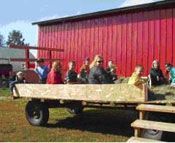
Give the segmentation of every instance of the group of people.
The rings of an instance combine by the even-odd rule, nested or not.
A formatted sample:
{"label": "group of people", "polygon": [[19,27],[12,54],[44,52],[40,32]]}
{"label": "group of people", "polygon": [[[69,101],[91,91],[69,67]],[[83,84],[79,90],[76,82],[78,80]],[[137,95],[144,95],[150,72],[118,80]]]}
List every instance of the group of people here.
{"label": "group of people", "polygon": [[[50,70],[44,63],[44,59],[38,59],[36,63],[37,63],[35,70],[39,77],[41,85],[42,84],[64,84],[68,83],[73,84],[79,83],[84,84],[110,84],[117,83],[118,79],[116,72],[116,67],[111,60],[108,62],[108,66],[106,69],[103,65],[103,57],[99,55],[96,55],[91,63],[89,58],[86,59],[80,69],[79,73],[76,72],[76,65],[75,61],[70,61],[68,64],[68,70],[66,74],[65,78],[63,78],[62,67],[60,60],[52,62],[52,66]],[[144,68],[140,65],[135,66],[135,70],[129,79],[128,84],[132,84],[136,86],[139,86],[145,83],[149,80],[150,84],[155,86],[160,85],[167,83],[167,81],[173,86],[175,86],[175,67],[174,67],[170,64],[166,64],[165,66],[167,73],[168,71],[170,76],[169,80],[167,80],[163,74],[162,70],[160,69],[160,65],[158,60],[154,60],[148,78],[143,78],[142,75]],[[15,84],[18,83],[25,83],[25,79],[22,72],[18,72],[16,76],[16,77],[15,81],[11,82],[10,86],[11,90],[12,91]]]}
{"label": "group of people", "polygon": [[60,61],[57,61],[53,62],[51,70],[50,71],[46,65],[44,65],[44,60],[42,59],[37,60],[37,66],[35,70],[35,72],[39,75],[40,81],[40,83],[55,84],[71,83],[71,84],[75,83],[88,84],[86,83],[95,84],[108,84],[113,83],[117,80],[116,69],[116,68],[112,61],[110,61],[108,62],[108,66],[105,70],[103,67],[103,59],[101,56],[97,55],[96,55],[92,63],[90,65],[90,59],[88,58],[86,58],[83,64],[80,69],[79,73],[76,72],[76,65],[75,61],[70,61],[68,64],[68,70],[66,74],[65,78],[63,78],[62,71],[62,66]]}
{"label": "group of people", "polygon": [[175,87],[175,67],[172,66],[174,65],[168,64],[170,63],[165,64],[166,72],[169,73],[169,79],[166,78],[166,76],[164,76],[162,70],[160,68],[160,64],[158,60],[154,60],[152,64],[152,67],[148,76],[148,78],[142,78],[142,74],[144,69],[143,66],[139,65],[136,66],[135,69],[134,73],[133,73],[128,82],[129,84],[133,84],[137,86],[141,85],[147,82],[152,86],[157,86],[169,83],[171,84],[171,86]]}

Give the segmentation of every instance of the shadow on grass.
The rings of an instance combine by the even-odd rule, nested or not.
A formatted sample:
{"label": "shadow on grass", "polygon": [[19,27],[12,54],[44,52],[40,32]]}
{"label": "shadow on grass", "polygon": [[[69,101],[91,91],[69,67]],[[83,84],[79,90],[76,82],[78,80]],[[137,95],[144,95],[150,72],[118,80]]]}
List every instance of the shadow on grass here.
{"label": "shadow on grass", "polygon": [[128,137],[133,136],[133,130],[130,125],[136,118],[137,120],[137,113],[133,111],[111,110],[102,110],[96,109],[98,110],[88,110],[84,111],[82,115],[80,116],[69,117],[65,119],[57,121],[57,123],[55,124],[48,124],[47,128],[60,128],[73,129],[77,129],[83,131],[88,131],[98,133],[110,134],[115,135],[120,135]]}

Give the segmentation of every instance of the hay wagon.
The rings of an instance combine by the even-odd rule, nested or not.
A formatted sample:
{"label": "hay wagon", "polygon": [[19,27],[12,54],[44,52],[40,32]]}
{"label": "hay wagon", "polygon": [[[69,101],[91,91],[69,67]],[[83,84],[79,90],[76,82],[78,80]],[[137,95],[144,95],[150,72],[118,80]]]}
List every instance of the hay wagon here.
{"label": "hay wagon", "polygon": [[[146,84],[141,87],[137,87],[133,85],[129,85],[125,83],[120,84],[104,84],[100,85],[82,84],[69,84],[59,85],[37,84],[17,84],[14,90],[14,95],[13,93],[14,98],[24,98],[29,100],[26,106],[25,110],[26,114],[26,118],[31,125],[40,126],[46,125],[48,121],[49,117],[49,108],[67,108],[69,112],[75,115],[80,115],[83,111],[83,109],[88,107],[97,108],[108,108],[133,109],[135,110],[138,105],[143,104],[154,104],[165,105],[171,103],[165,100],[159,101],[158,100],[154,101],[148,101],[148,88]],[[148,130],[145,135],[150,138],[156,139],[160,139],[162,135],[162,130],[150,130],[152,131]],[[172,106],[175,103],[171,102]]]}

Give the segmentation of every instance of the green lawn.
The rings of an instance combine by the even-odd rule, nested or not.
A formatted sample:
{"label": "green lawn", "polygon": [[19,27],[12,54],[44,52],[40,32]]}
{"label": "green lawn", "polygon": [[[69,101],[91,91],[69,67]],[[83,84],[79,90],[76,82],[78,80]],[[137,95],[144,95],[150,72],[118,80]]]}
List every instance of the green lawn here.
{"label": "green lawn", "polygon": [[[73,141],[77,142],[81,141],[85,142],[115,142],[126,141],[129,137],[133,136],[133,130],[130,125],[137,117],[137,113],[134,111],[112,110],[102,109],[86,109],[82,115],[83,116],[73,116],[66,111],[66,109],[50,109],[50,116],[48,124],[46,127],[36,127],[29,125],[25,118],[25,105],[27,101],[20,99],[16,100],[12,100],[9,95],[11,94],[7,88],[2,89],[1,87],[0,92],[0,142],[8,142],[12,141],[17,142],[17,141],[28,142],[28,141],[33,142],[37,141],[41,142],[45,141],[46,142],[63,142],[61,141],[68,142]],[[151,89],[156,92],[157,96],[160,96],[164,98],[169,98],[174,99],[175,93],[175,89],[170,88],[167,86],[160,87]]]}
{"label": "green lawn", "polygon": [[82,116],[74,116],[70,114],[64,109],[50,109],[50,116],[49,121],[47,127],[36,127],[29,125],[25,118],[25,111],[24,113],[26,101],[21,99],[13,100],[9,97],[9,93],[8,89],[0,89],[0,97],[5,97],[0,99],[0,142],[7,142],[12,141],[16,142],[18,141],[29,142],[27,141],[33,142],[37,141],[42,142],[42,141],[49,142],[55,141],[60,142],[64,141],[65,142],[75,141],[76,142],[81,141],[85,142],[89,141],[98,142],[111,142],[127,141],[128,138],[133,135],[133,130],[130,126],[131,122],[133,122],[137,117],[136,112],[130,111],[111,110],[89,109],[85,110]]}
{"label": "green lawn", "polygon": [[5,96],[6,97],[10,95],[10,92],[8,88],[0,88],[0,97],[4,97]]}

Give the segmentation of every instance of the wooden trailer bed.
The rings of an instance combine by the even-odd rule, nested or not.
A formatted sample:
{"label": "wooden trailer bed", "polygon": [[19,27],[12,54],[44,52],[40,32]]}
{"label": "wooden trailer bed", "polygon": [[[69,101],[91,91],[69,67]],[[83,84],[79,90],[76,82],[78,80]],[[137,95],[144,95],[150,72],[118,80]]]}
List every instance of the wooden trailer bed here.
{"label": "wooden trailer bed", "polygon": [[139,103],[146,102],[147,100],[147,86],[145,85],[144,84],[142,88],[139,88],[133,85],[123,84],[111,84],[101,85],[81,84],[74,84],[58,85],[38,84],[18,84],[15,89],[14,92],[14,97],[24,98],[37,99],[61,100],[81,101],[94,102],[100,102],[127,103]]}
{"label": "wooden trailer bed", "polygon": [[[29,100],[26,106],[25,111],[26,118],[31,125],[38,126],[42,126],[47,124],[49,117],[49,108],[67,108],[70,113],[76,115],[80,115],[83,111],[84,108],[89,107],[106,108],[127,109],[131,109],[136,110],[136,106],[140,104],[161,104],[165,105],[169,104],[174,105],[175,103],[174,101],[164,100],[148,101],[148,88],[146,84],[139,88],[133,85],[129,85],[125,83],[121,84],[104,84],[100,85],[82,84],[71,84],[59,85],[37,84],[17,84],[14,90],[14,95],[13,93],[14,98],[24,98]],[[161,131],[153,131],[157,134],[153,134],[148,130],[143,131],[152,138],[159,138],[163,135]]]}

